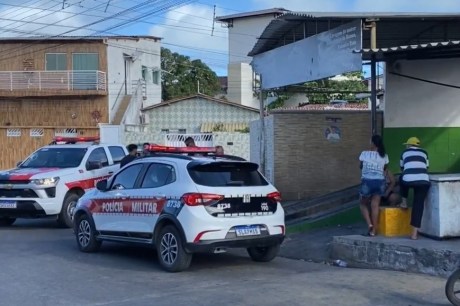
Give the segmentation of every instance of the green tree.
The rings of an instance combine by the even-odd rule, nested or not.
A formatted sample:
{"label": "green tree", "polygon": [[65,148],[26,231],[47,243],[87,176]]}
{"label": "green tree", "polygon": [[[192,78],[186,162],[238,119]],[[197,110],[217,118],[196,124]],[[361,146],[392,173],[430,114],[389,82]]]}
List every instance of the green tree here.
{"label": "green tree", "polygon": [[[314,103],[318,104],[327,103],[331,100],[335,99],[351,101],[356,100],[356,94],[360,92],[366,92],[368,89],[363,80],[363,73],[360,71],[356,72],[348,73],[342,75],[345,79],[339,80],[329,78],[310,82],[304,84],[305,88],[310,91],[319,91],[317,92],[310,92],[306,94],[310,103]],[[349,91],[353,93],[342,93]]]}
{"label": "green tree", "polygon": [[219,80],[215,72],[210,69],[207,65],[200,60],[191,60],[190,57],[174,52],[166,48],[161,48],[161,55],[162,83],[162,99],[166,101],[172,99],[186,96],[198,93],[198,82],[199,84],[199,91],[200,93],[212,96],[216,94],[220,91],[220,85]]}

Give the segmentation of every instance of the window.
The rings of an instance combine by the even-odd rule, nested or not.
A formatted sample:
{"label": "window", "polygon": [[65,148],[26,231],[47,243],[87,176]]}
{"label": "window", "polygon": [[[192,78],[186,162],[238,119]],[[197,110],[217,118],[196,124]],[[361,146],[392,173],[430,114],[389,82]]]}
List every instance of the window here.
{"label": "window", "polygon": [[143,80],[147,80],[148,76],[148,68],[146,66],[142,66],[142,78]]}
{"label": "window", "polygon": [[79,70],[94,71],[99,70],[99,54],[97,53],[73,53],[72,56],[72,69],[75,70]]}
{"label": "window", "polygon": [[140,172],[143,168],[143,164],[139,163],[128,167],[116,175],[114,179],[112,184],[111,189],[133,189]]}
{"label": "window", "polygon": [[42,148],[34,153],[25,160],[20,166],[20,168],[73,168],[78,167],[81,163],[88,149],[82,148]]}
{"label": "window", "polygon": [[91,152],[91,153],[88,158],[87,165],[90,163],[101,163],[102,167],[105,167],[109,165],[107,156],[105,152],[104,148],[98,148]]}
{"label": "window", "polygon": [[113,160],[114,164],[119,164],[124,157],[125,157],[125,153],[122,147],[116,146],[109,146],[109,150]]}
{"label": "window", "polygon": [[73,89],[82,90],[97,90],[98,80],[97,70],[99,70],[99,53],[73,53],[72,56],[72,68],[73,72],[72,87]]}
{"label": "window", "polygon": [[192,166],[187,170],[194,182],[200,185],[216,187],[225,186],[265,186],[269,184],[267,182],[257,170],[258,166],[252,163],[234,163],[229,162],[223,163],[200,164]]}
{"label": "window", "polygon": [[176,180],[176,176],[174,167],[164,164],[154,163],[156,164],[151,164],[145,175],[142,183],[141,188],[156,188],[164,186],[172,183]]}
{"label": "window", "polygon": [[33,137],[43,137],[44,135],[44,129],[37,128],[39,129],[31,129],[30,132],[30,136]]}
{"label": "window", "polygon": [[153,84],[159,85],[160,83],[160,71],[158,70],[153,70],[152,73],[152,78]]}
{"label": "window", "polygon": [[7,137],[21,137],[21,129],[7,129]]}
{"label": "window", "polygon": [[47,53],[45,58],[46,62],[46,70],[49,71],[58,71],[67,70],[67,55],[64,53]]}

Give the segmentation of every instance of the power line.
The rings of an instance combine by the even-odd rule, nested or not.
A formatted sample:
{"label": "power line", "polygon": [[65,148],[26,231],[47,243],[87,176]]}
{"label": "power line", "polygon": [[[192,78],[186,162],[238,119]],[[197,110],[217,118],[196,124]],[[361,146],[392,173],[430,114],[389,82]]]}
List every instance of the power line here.
{"label": "power line", "polygon": [[[37,42],[41,42],[45,41],[50,38],[57,37],[73,32],[104,21],[109,20],[115,16],[118,16],[130,11],[135,7],[135,8],[139,8],[145,6],[154,2],[159,1],[157,0],[147,0],[130,8],[124,10],[124,11],[120,12],[108,17],[104,17],[103,19],[95,21],[85,25],[81,26],[75,28],[56,35],[43,35],[43,39],[42,39]],[[14,49],[15,48],[11,49],[3,50],[0,54],[25,48],[35,45],[37,41],[32,44],[31,44]],[[180,3],[183,2],[187,2],[191,0],[175,0],[175,1]],[[137,19],[131,19],[132,22],[136,20]],[[44,28],[47,26],[37,29],[39,30]],[[84,12],[91,10],[93,9],[89,9]],[[10,29],[11,32],[15,29]],[[96,7],[103,5],[101,4]],[[38,31],[36,29],[34,32]]]}
{"label": "power line", "polygon": [[[174,27],[187,29],[191,27],[183,27],[171,25],[164,25],[167,27]],[[150,24],[159,25],[154,23],[144,21],[142,20],[137,20],[137,22],[149,23]],[[84,14],[81,12],[79,14],[80,15],[94,16],[101,17],[97,15],[92,15]],[[240,55],[232,54],[232,56],[238,56],[243,58],[247,57],[244,55]],[[187,31],[189,32],[196,33],[202,35],[206,35],[203,33],[195,32],[191,31]],[[57,25],[57,24],[54,26],[68,27],[70,26],[61,25]],[[181,47],[185,48],[189,48],[190,47],[184,46]],[[205,52],[207,51],[205,50],[199,50]],[[203,29],[196,29],[199,30],[205,30]],[[108,32],[106,31],[100,31],[103,32]],[[78,14],[74,14],[72,15],[76,15]],[[120,19],[122,18],[118,18],[116,19]],[[81,0],[80,4],[82,2]],[[117,7],[121,8],[118,6],[117,6]],[[76,27],[71,27],[74,28]],[[44,36],[46,35],[41,35]],[[225,37],[220,37],[223,38]],[[180,45],[175,45],[178,46]],[[224,54],[227,55],[229,54]],[[173,18],[172,20],[174,20]]]}

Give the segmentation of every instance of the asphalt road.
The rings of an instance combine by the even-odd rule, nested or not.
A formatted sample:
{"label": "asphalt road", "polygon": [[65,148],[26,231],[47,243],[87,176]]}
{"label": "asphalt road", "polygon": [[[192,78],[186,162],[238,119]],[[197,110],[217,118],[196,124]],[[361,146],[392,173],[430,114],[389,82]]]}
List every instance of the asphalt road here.
{"label": "asphalt road", "polygon": [[242,252],[213,255],[203,254],[195,257],[190,270],[180,273],[171,274],[160,269],[153,250],[117,244],[105,243],[98,254],[86,254],[78,252],[72,230],[55,228],[55,222],[50,220],[18,221],[12,228],[0,228],[0,305],[10,306],[71,305],[112,305],[116,306],[159,305],[177,306],[184,305],[290,305],[373,305],[398,306],[449,305],[444,295],[445,280],[440,278],[396,272],[340,268],[294,260],[279,258],[270,263],[259,264],[253,262]]}

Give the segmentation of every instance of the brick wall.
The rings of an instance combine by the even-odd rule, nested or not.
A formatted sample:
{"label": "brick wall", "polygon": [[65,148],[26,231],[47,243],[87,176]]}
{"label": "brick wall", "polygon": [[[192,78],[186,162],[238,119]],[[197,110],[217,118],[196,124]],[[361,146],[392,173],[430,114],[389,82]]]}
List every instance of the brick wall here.
{"label": "brick wall", "polygon": [[[302,112],[285,112],[273,113],[274,121],[274,140],[273,144],[274,164],[274,183],[281,192],[284,199],[291,200],[309,198],[346,188],[359,183],[360,179],[360,173],[358,157],[362,150],[368,149],[371,136],[370,127],[371,120],[369,111]],[[340,134],[340,140],[336,141],[326,139],[326,129],[331,126],[339,127]],[[381,131],[383,115],[378,113],[379,131]]]}

